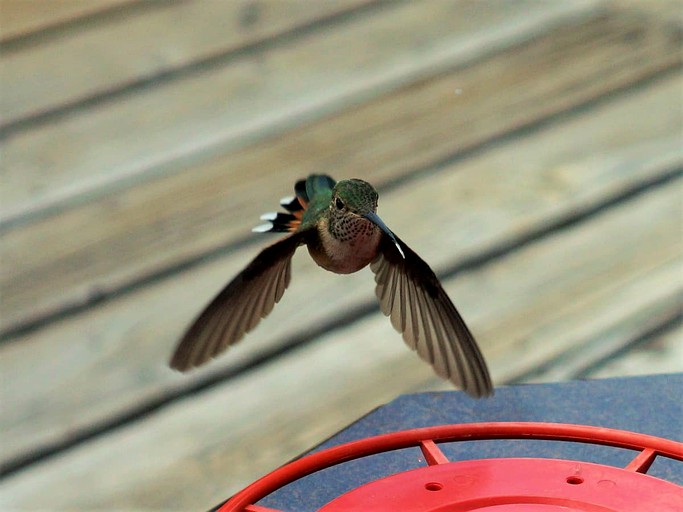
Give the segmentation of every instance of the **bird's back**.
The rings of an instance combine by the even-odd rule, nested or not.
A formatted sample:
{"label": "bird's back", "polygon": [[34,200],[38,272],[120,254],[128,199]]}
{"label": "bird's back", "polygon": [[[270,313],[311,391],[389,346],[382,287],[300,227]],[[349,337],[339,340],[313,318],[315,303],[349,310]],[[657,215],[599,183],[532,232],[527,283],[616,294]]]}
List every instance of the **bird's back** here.
{"label": "bird's back", "polygon": [[330,177],[326,175],[311,175],[304,181],[305,189],[299,182],[296,187],[297,195],[305,192],[305,199],[307,203],[299,230],[305,230],[314,227],[320,218],[325,212],[329,206],[332,196],[332,192],[336,182]]}

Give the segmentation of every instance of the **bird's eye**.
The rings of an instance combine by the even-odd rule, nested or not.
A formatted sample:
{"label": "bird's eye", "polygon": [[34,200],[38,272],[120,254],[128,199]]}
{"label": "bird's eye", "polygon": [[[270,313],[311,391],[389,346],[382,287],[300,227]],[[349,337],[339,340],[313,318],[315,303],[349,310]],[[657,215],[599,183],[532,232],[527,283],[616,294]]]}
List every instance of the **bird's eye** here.
{"label": "bird's eye", "polygon": [[337,197],[335,201],[335,204],[336,208],[340,210],[344,208],[344,204],[342,200],[341,199]]}

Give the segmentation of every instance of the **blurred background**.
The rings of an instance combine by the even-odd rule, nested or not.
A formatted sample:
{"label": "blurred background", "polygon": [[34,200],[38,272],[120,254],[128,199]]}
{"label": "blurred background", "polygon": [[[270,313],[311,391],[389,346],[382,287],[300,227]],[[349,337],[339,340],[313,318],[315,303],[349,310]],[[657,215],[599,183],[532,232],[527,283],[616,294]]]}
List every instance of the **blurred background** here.
{"label": "blurred background", "polygon": [[201,370],[182,376],[166,366],[181,331],[215,293],[275,236],[250,233],[261,213],[276,210],[280,198],[292,194],[294,182],[313,172],[369,180],[380,192],[379,214],[392,229],[431,264],[478,339],[497,385],[683,371],[682,335],[683,7],[676,0],[476,0],[173,0],[0,0],[0,189],[1,449],[0,509],[7,510],[204,510],[402,393],[451,389],[409,350],[376,305],[371,271],[340,277],[319,269],[304,252],[294,257],[292,286],[271,316],[235,348]]}

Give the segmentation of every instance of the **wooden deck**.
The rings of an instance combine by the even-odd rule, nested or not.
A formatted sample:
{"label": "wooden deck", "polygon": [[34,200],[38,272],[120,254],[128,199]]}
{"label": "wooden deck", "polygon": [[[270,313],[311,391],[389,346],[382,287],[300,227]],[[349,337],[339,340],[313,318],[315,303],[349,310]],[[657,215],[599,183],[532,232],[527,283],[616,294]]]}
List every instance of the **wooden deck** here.
{"label": "wooden deck", "polygon": [[312,172],[367,179],[379,188],[381,218],[432,265],[479,340],[497,384],[683,371],[682,278],[683,230],[683,9],[678,1],[618,0],[537,1],[375,0],[183,0],[159,2],[128,0],[0,0],[0,173],[1,458],[0,505],[1,510],[204,510],[398,394],[449,388],[405,346],[376,306],[370,270],[342,277],[322,271],[303,253],[294,258],[292,287],[270,317],[242,343],[204,369],[182,376],[165,365],[180,333],[202,306],[273,237],[249,233],[261,213],[275,209],[279,198],[291,194],[294,181]]}

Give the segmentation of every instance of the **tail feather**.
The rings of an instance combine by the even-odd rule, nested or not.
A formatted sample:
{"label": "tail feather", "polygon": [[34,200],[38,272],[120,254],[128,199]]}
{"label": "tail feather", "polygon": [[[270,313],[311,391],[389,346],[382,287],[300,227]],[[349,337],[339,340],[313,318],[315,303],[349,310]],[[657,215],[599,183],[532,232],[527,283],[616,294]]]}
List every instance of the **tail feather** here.
{"label": "tail feather", "polygon": [[262,220],[267,220],[273,225],[269,231],[270,232],[295,232],[301,222],[300,218],[292,214],[288,213],[283,213],[279,212],[272,218]]}
{"label": "tail feather", "polygon": [[330,177],[326,175],[311,175],[305,180],[300,180],[295,183],[295,197],[288,197],[281,200],[280,204],[288,213],[276,212],[278,213],[268,213],[261,216],[261,220],[268,221],[252,229],[252,231],[259,232],[295,232],[301,224],[304,213],[310,201],[310,197],[314,196],[321,191],[332,189],[336,182]]}
{"label": "tail feather", "polygon": [[290,196],[282,199],[280,203],[281,206],[291,213],[301,212],[305,210],[305,206],[302,202],[301,198],[297,196],[293,197]]}
{"label": "tail feather", "polygon": [[309,197],[307,193],[306,180],[298,180],[295,185],[295,192],[296,196],[303,203],[304,209],[310,201]]}

